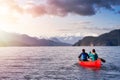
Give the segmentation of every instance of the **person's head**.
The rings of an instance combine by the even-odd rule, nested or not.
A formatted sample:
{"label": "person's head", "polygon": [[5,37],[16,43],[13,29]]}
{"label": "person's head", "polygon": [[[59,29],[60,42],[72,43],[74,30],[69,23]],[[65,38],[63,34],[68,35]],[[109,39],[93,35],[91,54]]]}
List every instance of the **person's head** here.
{"label": "person's head", "polygon": [[95,49],[92,49],[92,52],[95,53],[96,52]]}
{"label": "person's head", "polygon": [[85,52],[85,49],[82,49],[82,52]]}

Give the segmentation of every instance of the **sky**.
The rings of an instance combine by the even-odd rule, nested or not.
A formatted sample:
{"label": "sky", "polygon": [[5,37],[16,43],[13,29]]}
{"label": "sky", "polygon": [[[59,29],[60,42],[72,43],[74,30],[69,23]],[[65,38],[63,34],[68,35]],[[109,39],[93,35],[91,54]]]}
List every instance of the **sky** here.
{"label": "sky", "polygon": [[104,33],[108,32],[115,29],[120,29],[120,0],[0,0],[0,30],[8,32],[18,33],[23,34],[27,34],[27,35],[40,37],[41,36],[45,37],[62,36],[83,36],[81,37],[88,36],[97,36]]}

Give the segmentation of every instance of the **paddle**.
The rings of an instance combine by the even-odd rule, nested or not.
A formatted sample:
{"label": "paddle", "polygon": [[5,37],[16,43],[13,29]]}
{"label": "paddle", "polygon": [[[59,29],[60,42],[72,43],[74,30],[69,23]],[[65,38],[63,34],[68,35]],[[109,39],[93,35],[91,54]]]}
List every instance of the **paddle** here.
{"label": "paddle", "polygon": [[104,63],[107,61],[103,59],[104,58],[98,58]]}

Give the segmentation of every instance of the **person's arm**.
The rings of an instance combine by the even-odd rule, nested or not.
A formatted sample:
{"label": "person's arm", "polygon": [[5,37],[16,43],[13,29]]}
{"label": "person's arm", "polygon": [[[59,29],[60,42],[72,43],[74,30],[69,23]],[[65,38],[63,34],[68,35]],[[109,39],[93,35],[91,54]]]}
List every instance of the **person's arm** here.
{"label": "person's arm", "polygon": [[81,61],[81,57],[82,53],[78,56],[79,61]]}
{"label": "person's arm", "polygon": [[81,58],[81,54],[77,57],[80,59]]}
{"label": "person's arm", "polygon": [[90,58],[88,54],[87,52],[88,59],[89,58]]}
{"label": "person's arm", "polygon": [[96,54],[96,58],[98,59],[98,54]]}

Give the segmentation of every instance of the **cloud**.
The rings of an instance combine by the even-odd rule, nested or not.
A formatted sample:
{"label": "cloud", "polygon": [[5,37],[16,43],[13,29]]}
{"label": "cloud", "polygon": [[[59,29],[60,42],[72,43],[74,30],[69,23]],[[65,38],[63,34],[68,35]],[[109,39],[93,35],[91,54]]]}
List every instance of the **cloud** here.
{"label": "cloud", "polygon": [[106,31],[115,29],[117,27],[92,27],[88,26],[90,27],[86,26],[83,26],[75,28],[78,30],[82,29],[95,31],[93,30],[97,31],[95,30],[103,30],[101,31],[105,30],[106,30]]}
{"label": "cloud", "polygon": [[[112,7],[116,6],[120,6],[120,0],[114,0],[116,1],[112,0],[43,0],[45,1],[40,0],[39,2],[35,0],[29,1],[30,0],[25,1],[29,3],[27,3],[23,6],[30,6],[25,9],[24,9],[18,4],[20,3],[16,1],[18,0],[0,0],[0,4],[3,3],[8,5],[11,9],[20,13],[28,13],[36,17],[38,16],[38,17],[46,14],[48,15],[63,16],[61,17],[66,16],[69,14],[75,14],[83,16],[91,16],[96,14],[98,10],[100,10],[102,8],[107,9],[113,11],[114,11],[116,10]],[[45,3],[40,3],[40,2],[44,2]],[[118,13],[120,13],[119,11]]]}
{"label": "cloud", "polygon": [[83,25],[91,25],[93,23],[90,21],[81,21],[77,22],[74,22],[71,24],[76,25],[80,25],[78,26]]}
{"label": "cloud", "polygon": [[15,0],[0,0],[0,23],[3,24],[9,24],[16,23],[18,19],[19,15],[24,13],[24,9],[23,11],[22,6],[21,8]]}
{"label": "cloud", "polygon": [[[95,33],[99,35],[99,34],[103,33],[114,30],[115,29],[120,29],[120,25],[117,25],[113,27],[106,27],[92,26],[93,27],[89,26],[74,26],[74,29],[72,26],[68,28],[62,28],[56,29],[57,32],[64,33],[82,33],[80,34],[84,33],[87,33],[89,35],[90,32],[91,34],[94,33],[95,35]],[[85,23],[88,22],[87,20]],[[83,21],[82,23],[84,23]]]}
{"label": "cloud", "polygon": [[23,10],[18,4],[15,0],[0,0],[0,5],[5,5],[10,8],[11,11],[15,11],[21,13],[23,12]]}
{"label": "cloud", "polygon": [[57,31],[70,31],[72,29],[57,29]]}
{"label": "cloud", "polygon": [[40,6],[36,6],[34,7],[33,5],[32,9],[27,9],[27,12],[32,14],[34,17],[43,15],[47,13],[45,9],[45,6],[43,5],[38,5]]}
{"label": "cloud", "polygon": [[114,11],[116,10],[112,7],[115,6],[120,6],[120,0],[114,0],[116,1],[112,0],[46,0],[46,4],[41,4],[43,5],[39,4],[39,5],[37,4],[33,5],[30,9],[29,7],[29,11],[32,15],[36,16],[40,16],[45,14],[52,15],[61,16],[65,16],[71,13],[71,14],[75,14],[84,16],[88,16],[95,15],[99,9],[100,10],[102,8],[108,9],[109,10]]}

